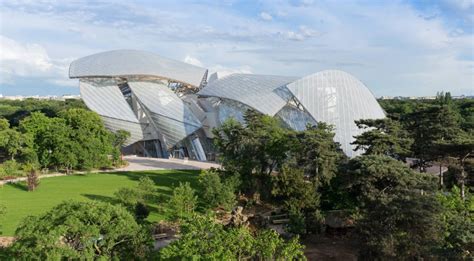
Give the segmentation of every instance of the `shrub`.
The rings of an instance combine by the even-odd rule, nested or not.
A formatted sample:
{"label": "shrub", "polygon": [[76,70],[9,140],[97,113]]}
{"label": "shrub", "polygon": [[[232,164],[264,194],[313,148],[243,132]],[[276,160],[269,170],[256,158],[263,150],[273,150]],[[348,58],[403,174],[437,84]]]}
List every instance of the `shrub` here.
{"label": "shrub", "polygon": [[4,177],[6,176],[17,177],[24,176],[25,173],[22,171],[21,164],[14,160],[6,160],[2,165],[2,167],[3,171],[0,171],[0,173],[3,172]]}
{"label": "shrub", "polygon": [[193,190],[188,182],[182,183],[180,182],[179,186],[174,189],[173,194],[168,203],[168,206],[171,212],[172,219],[182,219],[190,216],[194,211],[196,206],[197,200],[194,189]]}
{"label": "shrub", "polygon": [[199,182],[201,186],[201,197],[206,204],[211,208],[222,207],[227,210],[232,209],[235,204],[236,200],[235,192],[236,184],[232,179],[228,178],[224,182],[216,171],[207,171],[202,173],[199,178]]}
{"label": "shrub", "polygon": [[23,220],[17,230],[15,235],[17,239],[11,247],[12,260],[131,260],[144,259],[150,249],[152,241],[150,233],[141,226],[137,224],[132,215],[122,207],[100,202],[63,202],[39,217],[30,216]]}

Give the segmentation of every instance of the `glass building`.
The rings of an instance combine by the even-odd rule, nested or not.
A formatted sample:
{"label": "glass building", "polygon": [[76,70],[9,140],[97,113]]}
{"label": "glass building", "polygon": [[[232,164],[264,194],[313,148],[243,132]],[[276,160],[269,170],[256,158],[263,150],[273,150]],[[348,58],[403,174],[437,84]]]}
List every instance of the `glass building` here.
{"label": "glass building", "polygon": [[335,70],[327,70],[300,78],[296,77],[248,74],[233,74],[222,77],[215,73],[208,78],[208,70],[185,63],[168,59],[149,52],[130,50],[115,50],[96,54],[81,58],[71,63],[69,73],[70,78],[78,78],[82,98],[87,106],[101,116],[106,127],[112,131],[123,129],[132,134],[123,153],[149,157],[170,157],[182,158],[187,157],[201,161],[214,160],[212,144],[212,129],[231,117],[241,121],[246,110],[251,108],[263,114],[278,118],[289,128],[302,131],[308,123],[315,125],[319,120],[333,125],[335,129],[335,141],[339,142],[344,152],[352,158],[361,152],[354,152],[351,143],[363,130],[358,129],[354,120],[384,118],[385,114],[368,88],[360,81],[346,72]]}

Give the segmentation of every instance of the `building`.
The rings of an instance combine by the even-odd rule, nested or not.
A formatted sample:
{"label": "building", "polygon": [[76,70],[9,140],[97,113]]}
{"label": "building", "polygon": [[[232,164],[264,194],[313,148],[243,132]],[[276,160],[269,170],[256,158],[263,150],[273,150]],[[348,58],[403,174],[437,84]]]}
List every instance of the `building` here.
{"label": "building", "polygon": [[334,70],[323,71],[303,77],[295,77],[247,74],[232,74],[221,78],[217,73],[209,76],[207,69],[161,57],[155,54],[136,50],[117,50],[92,55],[73,61],[70,66],[69,78],[78,78],[82,98],[87,106],[101,116],[107,128],[113,131],[121,129],[131,132],[131,137],[124,152],[149,157],[186,157],[203,161],[214,159],[212,144],[212,129],[231,117],[243,122],[243,113],[250,108],[267,115],[280,119],[287,127],[298,130],[304,129],[307,124],[316,124],[320,120],[335,126],[335,141],[341,143],[341,147],[348,156],[356,156],[360,152],[354,152],[351,143],[363,130],[358,129],[354,121],[360,119],[369,119],[384,118],[385,114],[368,88],[360,81],[346,72]]}

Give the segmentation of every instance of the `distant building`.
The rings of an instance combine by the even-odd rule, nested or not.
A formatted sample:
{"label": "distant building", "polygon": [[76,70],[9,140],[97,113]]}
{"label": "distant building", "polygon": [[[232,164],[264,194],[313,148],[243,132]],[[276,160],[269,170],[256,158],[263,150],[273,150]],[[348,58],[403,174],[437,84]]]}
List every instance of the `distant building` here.
{"label": "distant building", "polygon": [[246,109],[252,109],[278,119],[289,128],[301,130],[308,124],[316,124],[319,120],[335,126],[335,141],[339,142],[345,153],[351,157],[359,154],[350,143],[354,140],[353,136],[361,134],[363,130],[358,129],[353,120],[384,118],[385,114],[368,88],[356,78],[346,72],[334,70],[323,71],[300,78],[283,76],[247,74],[234,74],[223,76],[215,73],[209,77],[207,69],[161,57],[155,54],[136,50],[117,50],[92,55],[73,61],[70,66],[70,78],[78,78],[82,98],[87,106],[101,116],[106,127],[113,131],[121,129],[129,131],[132,135],[124,152],[153,157],[187,157],[203,161],[213,160],[212,128],[219,126],[227,119],[232,117],[242,122]]}

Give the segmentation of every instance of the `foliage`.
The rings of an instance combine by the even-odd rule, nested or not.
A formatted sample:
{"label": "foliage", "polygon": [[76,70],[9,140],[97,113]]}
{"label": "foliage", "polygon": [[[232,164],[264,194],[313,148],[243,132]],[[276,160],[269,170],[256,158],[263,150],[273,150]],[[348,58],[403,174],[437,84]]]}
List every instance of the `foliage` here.
{"label": "foliage", "polygon": [[137,224],[131,215],[123,208],[105,203],[91,202],[64,202],[46,213],[38,217],[30,216],[26,218],[18,228],[16,232],[17,239],[11,248],[12,254],[23,259],[91,259],[136,259],[144,258],[150,249],[151,237],[145,229]]}
{"label": "foliage", "polygon": [[17,176],[21,176],[24,174],[22,170],[21,169],[21,164],[20,164],[15,160],[7,160],[0,165],[0,174],[3,176],[11,176],[15,177]]}
{"label": "foliage", "polygon": [[82,100],[68,99],[64,101],[50,100],[42,100],[30,98],[23,100],[0,100],[0,117],[3,117],[8,120],[13,127],[19,126],[19,122],[30,115],[34,112],[40,112],[44,114],[49,117],[57,117],[60,111],[72,108],[79,108],[86,109],[86,107]]}
{"label": "foliage", "polygon": [[284,166],[279,174],[272,177],[272,183],[273,185],[272,194],[277,202],[282,202],[286,209],[294,208],[298,210],[311,210],[316,208],[319,204],[318,197],[315,186],[310,180],[306,180],[304,176],[303,170],[293,168],[286,166]]}
{"label": "foliage", "polygon": [[426,258],[430,256],[434,248],[442,241],[441,234],[441,226],[438,215],[441,209],[434,196],[436,189],[436,183],[432,177],[420,173],[414,172],[402,163],[390,157],[373,155],[354,158],[349,162],[346,177],[346,188],[354,201],[354,206],[359,207],[362,218],[357,223],[356,228],[363,243],[360,253],[363,259],[391,259],[395,258],[407,259]]}
{"label": "foliage", "polygon": [[308,126],[306,131],[298,132],[293,132],[291,138],[290,154],[291,154],[290,164],[296,168],[302,168],[305,174],[313,178],[314,183],[317,187],[328,184],[331,179],[336,175],[339,163],[345,159],[339,143],[334,142],[334,138],[333,127],[323,122],[318,122],[316,126]]}
{"label": "foliage", "polygon": [[141,222],[148,217],[150,211],[147,205],[147,202],[154,200],[155,196],[156,189],[154,181],[145,175],[144,177],[140,177],[139,182],[135,188],[124,187],[119,189],[114,195],[123,206],[127,208],[130,212],[134,214],[137,220]]}
{"label": "foliage", "polygon": [[189,182],[182,183],[180,182],[178,187],[173,190],[173,194],[170,199],[168,203],[169,208],[171,211],[171,217],[174,219],[183,219],[193,214],[196,207],[197,201],[197,196],[195,196],[195,191],[191,187]]}
{"label": "foliage", "polygon": [[112,146],[113,135],[106,130],[100,118],[96,113],[82,109],[70,109],[59,113],[60,117],[50,118],[40,112],[35,112],[21,121],[19,127],[20,131],[32,137],[34,150],[42,167],[50,167],[63,168],[68,172],[72,169],[86,169],[108,167],[111,163],[107,156],[113,154],[117,149]]}
{"label": "foliage", "polygon": [[366,131],[355,137],[355,140],[352,144],[356,145],[355,150],[360,150],[364,151],[364,155],[384,155],[396,158],[397,159],[403,159],[410,154],[410,148],[413,142],[408,133],[401,127],[400,123],[389,118],[383,119],[369,119],[356,121],[357,127]]}
{"label": "foliage", "polygon": [[443,207],[443,211],[441,214],[441,220],[444,224],[444,242],[440,250],[442,256],[449,259],[469,259],[474,257],[474,215],[474,196],[467,194],[465,200],[463,201],[460,195],[460,189],[455,185],[449,193],[438,193],[437,198]]}
{"label": "foliage", "polygon": [[227,210],[229,210],[233,208],[236,202],[236,195],[235,197],[236,186],[230,177],[226,179],[220,176],[218,170],[209,170],[201,173],[199,178],[200,188],[200,197],[205,204],[210,208],[221,207]]}
{"label": "foliage", "polygon": [[268,187],[270,179],[269,175],[287,158],[287,153],[289,144],[288,139],[288,130],[284,129],[278,120],[272,117],[264,115],[252,110],[248,110],[245,114],[245,126],[231,118],[225,122],[219,127],[213,130],[215,144],[220,153],[220,159],[226,170],[231,172],[240,173],[242,182],[240,187],[245,191],[255,192],[256,191],[266,197],[269,192]]}
{"label": "foliage", "polygon": [[442,241],[441,226],[438,214],[442,210],[433,195],[412,192],[396,193],[389,199],[385,197],[375,199],[368,203],[362,212],[363,218],[357,222],[357,232],[363,243],[363,245],[360,250],[360,257],[363,259],[401,259],[403,260],[428,258],[432,256],[435,249]]}
{"label": "foliage", "polygon": [[436,185],[433,181],[433,177],[412,171],[410,168],[401,162],[386,156],[370,155],[353,158],[348,164],[346,173],[344,173],[344,187],[348,192],[350,197],[354,200],[353,206],[364,207],[373,201],[378,200],[385,199],[389,200],[393,197],[415,190],[424,191],[436,191]]}
{"label": "foliage", "polygon": [[295,238],[286,243],[274,230],[265,230],[253,235],[248,228],[243,227],[237,228],[225,228],[220,224],[216,223],[211,217],[205,216],[195,215],[181,226],[181,236],[179,240],[175,241],[160,251],[160,257],[164,260],[189,260],[193,259],[212,260],[244,260],[248,259],[263,260],[305,260],[303,253],[303,246]]}

